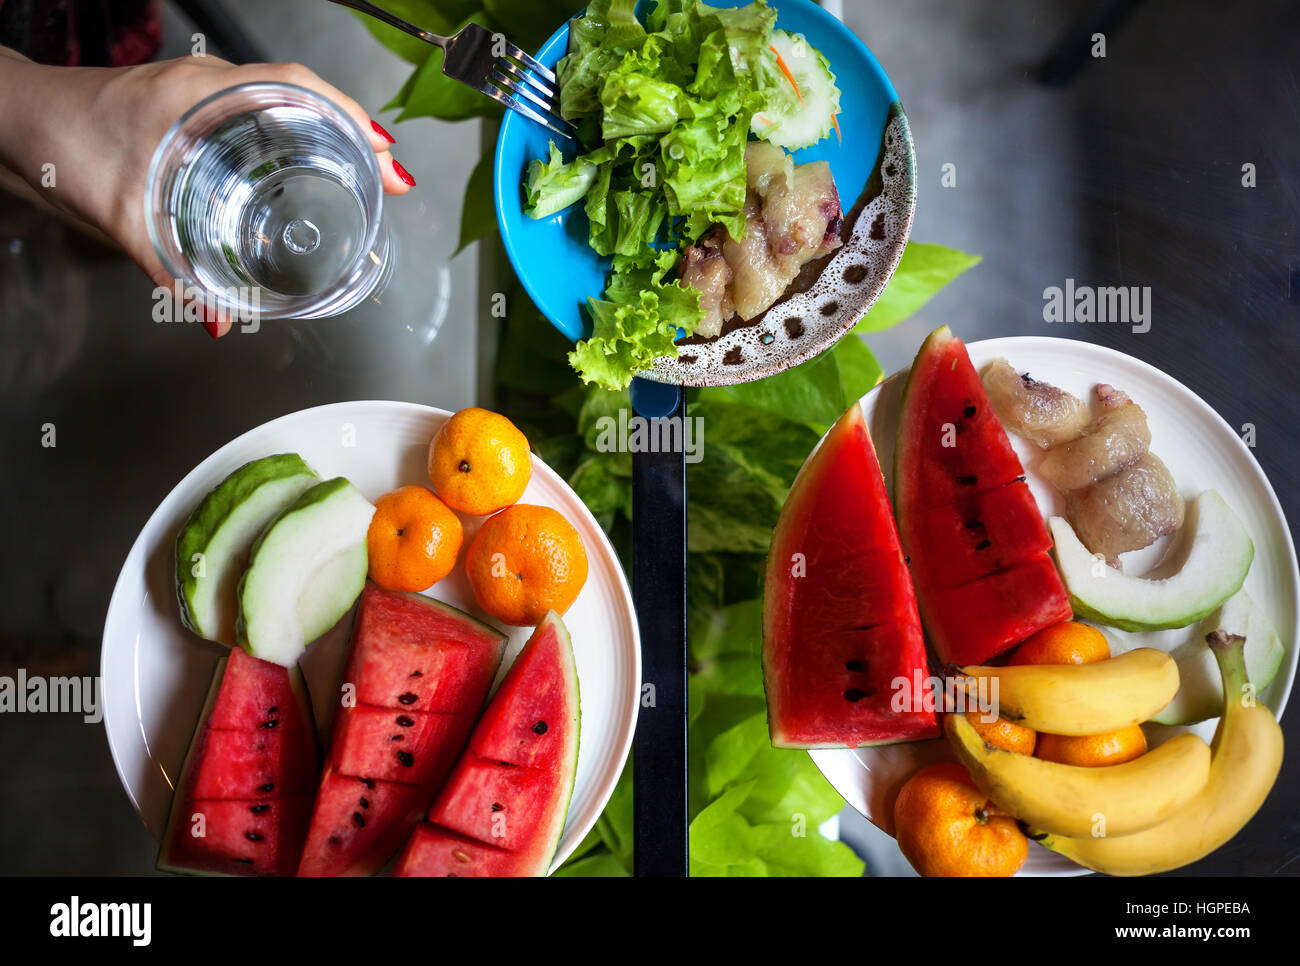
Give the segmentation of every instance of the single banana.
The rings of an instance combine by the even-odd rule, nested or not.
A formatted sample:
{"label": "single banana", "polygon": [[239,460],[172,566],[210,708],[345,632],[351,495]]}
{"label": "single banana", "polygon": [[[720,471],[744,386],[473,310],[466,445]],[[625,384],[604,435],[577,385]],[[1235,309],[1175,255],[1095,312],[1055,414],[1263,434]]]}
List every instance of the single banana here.
{"label": "single banana", "polygon": [[1168,653],[1151,648],[1138,648],[1107,660],[1079,665],[968,666],[963,668],[957,682],[974,698],[992,685],[980,686],[978,678],[996,678],[996,711],[1003,718],[1041,732],[1062,735],[1091,735],[1114,731],[1147,721],[1174,699],[1180,685],[1177,664]]}
{"label": "single banana", "polygon": [[978,787],[1003,809],[1035,828],[1066,836],[1089,836],[1100,826],[1109,834],[1122,835],[1137,832],[1163,821],[1198,793],[1209,777],[1210,749],[1197,735],[1181,735],[1132,761],[1096,768],[1065,765],[998,748],[985,742],[962,712],[944,715],[947,737]]}
{"label": "single banana", "polygon": [[1221,668],[1225,691],[1225,711],[1218,724],[1213,741],[1209,780],[1199,794],[1164,822],[1136,834],[1100,838],[1047,835],[1042,844],[1088,868],[1118,876],[1154,874],[1175,869],[1198,860],[1231,840],[1263,804],[1279,773],[1283,754],[1283,734],[1271,711],[1264,706],[1244,703],[1247,683],[1243,654],[1244,640],[1240,636],[1214,632],[1206,636]]}

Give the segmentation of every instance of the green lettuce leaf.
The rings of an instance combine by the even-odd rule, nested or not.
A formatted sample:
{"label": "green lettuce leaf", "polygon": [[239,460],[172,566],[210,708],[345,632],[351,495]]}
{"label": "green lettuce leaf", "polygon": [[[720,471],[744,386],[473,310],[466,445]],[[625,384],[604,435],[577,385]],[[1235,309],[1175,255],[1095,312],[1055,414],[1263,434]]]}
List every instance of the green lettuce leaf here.
{"label": "green lettuce leaf", "polygon": [[552,140],[549,145],[549,158],[547,163],[535,158],[528,163],[524,188],[526,199],[524,212],[534,219],[546,218],[574,204],[585,197],[597,174],[597,165],[585,155],[566,163]]}

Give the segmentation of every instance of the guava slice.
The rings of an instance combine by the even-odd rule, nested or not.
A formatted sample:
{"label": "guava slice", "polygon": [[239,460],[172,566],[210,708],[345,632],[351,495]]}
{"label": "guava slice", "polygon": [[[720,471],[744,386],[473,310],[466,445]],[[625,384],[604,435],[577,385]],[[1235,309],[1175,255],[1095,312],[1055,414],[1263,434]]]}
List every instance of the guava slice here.
{"label": "guava slice", "polygon": [[1190,529],[1182,561],[1176,574],[1160,579],[1130,576],[1107,566],[1087,550],[1065,518],[1053,517],[1050,525],[1055,544],[1054,552],[1076,616],[1133,632],[1185,627],[1210,615],[1241,588],[1253,560],[1254,547],[1242,523],[1215,490],[1206,490],[1190,502],[1184,526]]}
{"label": "guava slice", "polygon": [[175,550],[176,588],[182,622],[201,637],[230,646],[237,645],[238,581],[248,562],[251,547],[268,523],[320,479],[297,454],[277,454],[252,461],[235,470],[205,496],[178,534]]}
{"label": "guava slice", "polygon": [[1168,705],[1152,718],[1154,722],[1167,725],[1186,725],[1218,717],[1223,713],[1223,693],[1222,676],[1215,658],[1206,642],[1206,635],[1216,630],[1245,637],[1244,653],[1248,679],[1257,694],[1273,680],[1281,666],[1285,651],[1280,639],[1266,616],[1244,590],[1230,597],[1217,612],[1199,624],[1189,639],[1170,651],[1178,666],[1180,684],[1178,693]]}
{"label": "guava slice", "polygon": [[364,587],[368,567],[367,532],[374,508],[345,478],[335,478],[308,489],[267,526],[252,548],[249,565],[239,584],[239,613],[236,627],[240,645],[252,655],[286,666],[294,666],[308,645],[329,630],[350,609]]}

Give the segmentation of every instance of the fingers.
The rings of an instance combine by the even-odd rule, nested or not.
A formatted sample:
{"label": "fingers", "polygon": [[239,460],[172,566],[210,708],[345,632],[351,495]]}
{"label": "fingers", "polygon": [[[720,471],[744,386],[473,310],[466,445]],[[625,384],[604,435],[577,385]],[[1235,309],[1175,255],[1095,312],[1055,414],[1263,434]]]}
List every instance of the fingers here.
{"label": "fingers", "polygon": [[417,184],[414,178],[389,152],[385,151],[376,156],[382,179],[384,193],[388,195],[401,195],[410,191]]}
{"label": "fingers", "polygon": [[278,80],[303,87],[323,96],[335,104],[355,121],[376,153],[385,193],[391,195],[403,195],[416,186],[415,178],[394,158],[389,150],[395,139],[384,127],[373,120],[365,109],[351,97],[326,82],[308,68],[300,64],[289,63],[272,65],[255,65],[255,69],[274,72]]}
{"label": "fingers", "polygon": [[[207,334],[214,340],[228,333],[232,327],[232,320],[212,302],[201,297],[186,299],[182,316],[186,320],[197,320]],[[156,257],[151,254],[137,257],[136,261],[149,277],[156,287],[171,293],[175,292],[176,280],[170,277]]]}
{"label": "fingers", "polygon": [[300,64],[290,63],[273,65],[257,65],[261,68],[278,72],[280,80],[306,88],[327,98],[352,118],[367,138],[373,149],[378,153],[386,150],[395,140],[382,127],[375,125],[367,111],[351,97],[323,80],[308,68]]}

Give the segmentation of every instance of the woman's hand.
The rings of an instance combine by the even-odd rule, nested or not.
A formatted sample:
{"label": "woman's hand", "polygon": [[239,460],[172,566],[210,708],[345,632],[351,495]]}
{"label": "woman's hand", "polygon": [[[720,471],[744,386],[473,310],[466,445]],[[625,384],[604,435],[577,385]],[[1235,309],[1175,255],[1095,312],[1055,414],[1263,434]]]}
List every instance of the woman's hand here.
{"label": "woman's hand", "polygon": [[[387,150],[394,140],[353,100],[298,63],[236,66],[213,56],[190,57],[133,67],[112,69],[52,67],[38,65],[0,47],[0,88],[7,92],[0,105],[0,163],[25,181],[26,193],[97,230],[119,244],[157,286],[171,289],[174,283],[155,254],[145,226],[143,201],[147,171],[154,151],[166,131],[185,111],[207,96],[236,85],[258,81],[298,84],[326,97],[355,119],[376,152],[386,194],[404,194],[416,183]],[[219,315],[204,322],[214,339],[229,330],[231,321]]]}

